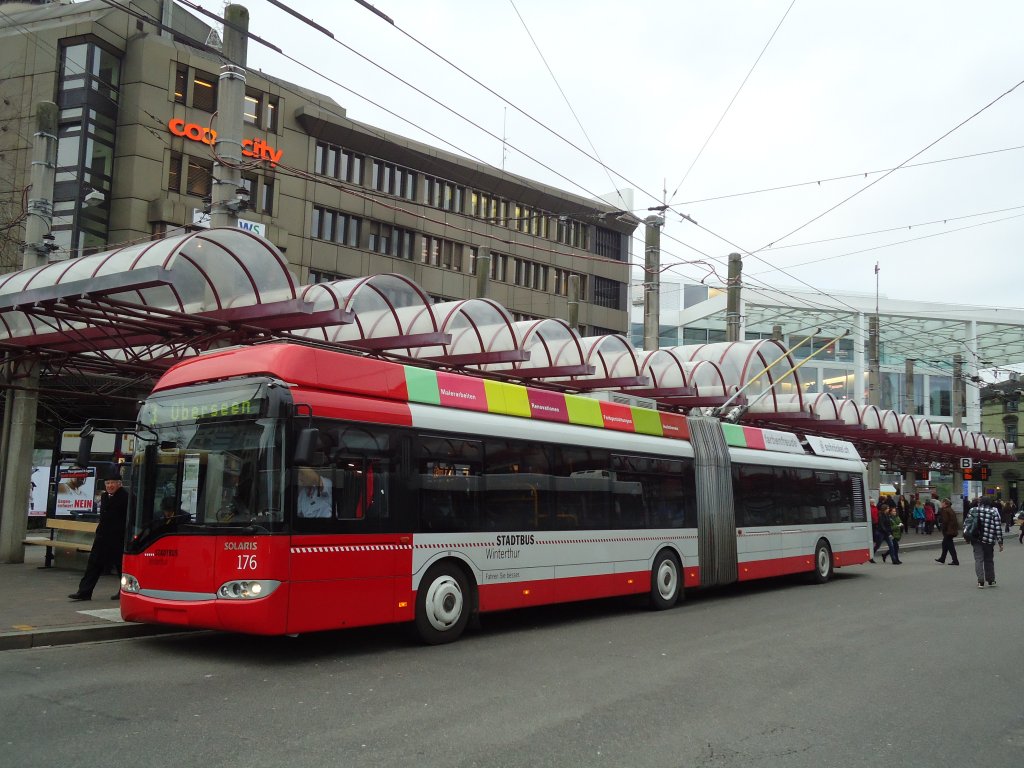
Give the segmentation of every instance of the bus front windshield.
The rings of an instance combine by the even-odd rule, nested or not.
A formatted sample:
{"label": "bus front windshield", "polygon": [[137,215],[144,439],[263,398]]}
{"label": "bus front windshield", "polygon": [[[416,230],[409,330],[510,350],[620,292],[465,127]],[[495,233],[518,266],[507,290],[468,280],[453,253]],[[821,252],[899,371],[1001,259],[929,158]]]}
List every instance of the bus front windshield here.
{"label": "bus front windshield", "polygon": [[282,435],[280,421],[270,417],[265,389],[256,383],[243,387],[209,389],[187,394],[173,392],[149,399],[140,413],[140,445],[133,461],[133,502],[129,520],[128,552],[140,552],[156,539],[170,533],[225,533],[242,529],[250,533],[276,532],[284,529]]}

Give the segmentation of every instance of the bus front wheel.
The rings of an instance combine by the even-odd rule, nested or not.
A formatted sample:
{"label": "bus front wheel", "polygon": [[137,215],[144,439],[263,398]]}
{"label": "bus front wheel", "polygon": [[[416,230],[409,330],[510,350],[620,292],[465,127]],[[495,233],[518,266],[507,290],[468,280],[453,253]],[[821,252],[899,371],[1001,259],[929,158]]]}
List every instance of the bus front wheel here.
{"label": "bus front wheel", "polygon": [[814,566],[813,579],[815,583],[820,584],[828,582],[832,577],[834,572],[832,552],[827,542],[820,539],[816,546],[814,556]]}
{"label": "bus front wheel", "polygon": [[673,607],[679,599],[681,590],[681,568],[679,562],[673,553],[667,550],[662,550],[655,559],[651,575],[651,606],[657,610],[663,610]]}
{"label": "bus front wheel", "polygon": [[433,645],[452,642],[460,637],[467,625],[470,614],[471,597],[466,577],[462,570],[453,564],[443,563],[432,567],[421,582],[417,595],[417,605],[415,623],[417,633],[423,642]]}

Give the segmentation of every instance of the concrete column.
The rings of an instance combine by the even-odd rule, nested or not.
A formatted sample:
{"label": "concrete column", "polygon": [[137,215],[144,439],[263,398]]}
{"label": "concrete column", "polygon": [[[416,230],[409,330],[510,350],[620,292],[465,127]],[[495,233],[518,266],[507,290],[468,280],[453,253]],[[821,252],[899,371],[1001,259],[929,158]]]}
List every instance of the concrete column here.
{"label": "concrete column", "polygon": [[489,294],[490,268],[491,256],[488,248],[479,247],[476,262],[476,298],[487,298]]}
{"label": "concrete column", "polygon": [[580,276],[572,273],[568,278],[568,315],[567,322],[572,329],[579,332],[580,293]]}
{"label": "concrete column", "polygon": [[856,317],[857,331],[857,340],[854,346],[854,400],[859,406],[865,404],[865,348],[867,344],[865,317],[864,313],[858,313]]}
{"label": "concrete column", "polygon": [[21,543],[26,533],[32,468],[32,460],[38,404],[39,364],[37,360],[27,360],[19,366],[20,375],[14,379],[14,384],[25,389],[9,390],[8,397],[13,399],[5,477],[2,498],[3,515],[0,519],[0,563],[24,563],[24,547]]}
{"label": "concrete column", "polygon": [[242,186],[242,143],[245,89],[245,69],[247,54],[247,32],[249,24],[249,11],[242,5],[228,5],[225,10],[224,44],[223,53],[229,63],[221,66],[217,98],[217,139],[214,145],[215,155],[221,159],[214,164],[211,200],[211,227],[237,227],[239,211],[244,209],[243,202],[249,202],[238,193]]}
{"label": "concrete column", "polygon": [[741,316],[740,311],[742,258],[739,253],[730,253],[728,259],[727,299],[726,318],[726,341],[733,342],[741,340]]}
{"label": "concrete column", "polygon": [[[0,563],[20,563],[24,561],[24,547],[21,543],[26,531],[38,402],[39,364],[37,359],[26,358],[10,370],[11,384],[20,388],[8,390],[9,415],[3,426],[5,433],[0,441],[7,448],[1,460],[4,466],[3,483],[0,487]],[[59,110],[53,102],[40,102],[37,106],[31,175],[31,188],[25,230],[25,245],[23,251],[23,269],[30,269],[46,264],[50,251],[46,238],[51,229]]]}
{"label": "concrete column", "polygon": [[664,222],[664,218],[660,216],[650,216],[645,219],[645,261],[644,284],[644,350],[652,351],[659,349],[660,323],[660,229]]}

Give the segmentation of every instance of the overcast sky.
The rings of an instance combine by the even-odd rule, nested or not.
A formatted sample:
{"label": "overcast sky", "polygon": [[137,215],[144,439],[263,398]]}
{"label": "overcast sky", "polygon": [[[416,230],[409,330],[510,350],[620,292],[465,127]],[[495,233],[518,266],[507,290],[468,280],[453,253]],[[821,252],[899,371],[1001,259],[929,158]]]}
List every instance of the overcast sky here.
{"label": "overcast sky", "polygon": [[[251,42],[248,63],[330,95],[347,109],[349,117],[393,131],[583,195],[602,195],[616,188],[633,188],[637,215],[668,198],[662,263],[679,262],[663,279],[723,276],[728,253],[747,250],[743,267],[748,285],[866,293],[879,292],[891,298],[1018,308],[1024,305],[1024,268],[1020,246],[1024,229],[1024,86],[1006,94],[1024,79],[1024,3],[1019,0],[679,0],[672,2],[574,0],[380,0],[373,4],[396,23],[392,26],[352,0],[292,0],[290,6],[333,32],[337,43],[261,0],[247,0],[252,32],[272,41],[311,72]],[[421,47],[418,39],[518,107],[510,106]],[[338,43],[342,43],[451,108],[449,112]],[[220,13],[221,3],[201,0],[205,8]],[[361,97],[368,97],[399,116],[391,115]],[[880,174],[904,163],[917,166]],[[785,190],[744,194],[789,185]]]}

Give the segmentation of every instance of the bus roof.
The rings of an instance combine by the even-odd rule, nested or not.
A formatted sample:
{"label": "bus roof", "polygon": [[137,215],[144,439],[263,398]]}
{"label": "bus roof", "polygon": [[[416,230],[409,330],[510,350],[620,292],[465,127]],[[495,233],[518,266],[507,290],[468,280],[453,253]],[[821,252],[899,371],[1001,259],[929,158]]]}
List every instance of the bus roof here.
{"label": "bus roof", "polygon": [[[690,427],[684,415],[600,400],[581,395],[529,387],[515,383],[399,363],[342,351],[288,343],[270,343],[205,353],[178,363],[167,371],[156,384],[154,393],[188,385],[246,376],[269,375],[300,389],[356,395],[398,402],[423,404],[688,440]],[[729,446],[790,453],[807,453],[803,443],[795,433],[725,423],[721,424]],[[814,454],[850,459],[860,458],[853,444],[840,440],[806,436],[806,444]]]}

